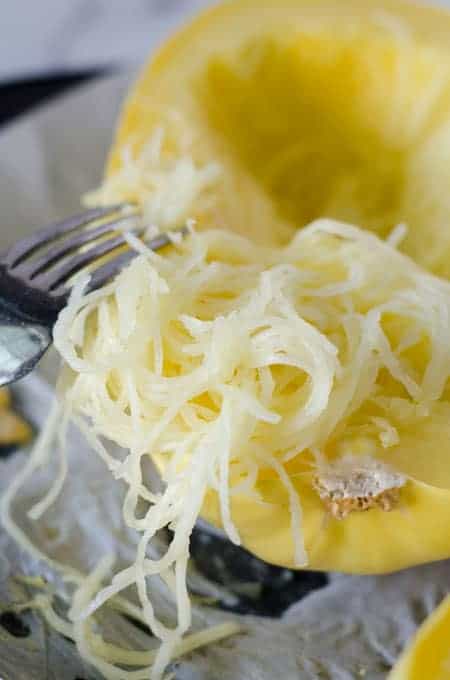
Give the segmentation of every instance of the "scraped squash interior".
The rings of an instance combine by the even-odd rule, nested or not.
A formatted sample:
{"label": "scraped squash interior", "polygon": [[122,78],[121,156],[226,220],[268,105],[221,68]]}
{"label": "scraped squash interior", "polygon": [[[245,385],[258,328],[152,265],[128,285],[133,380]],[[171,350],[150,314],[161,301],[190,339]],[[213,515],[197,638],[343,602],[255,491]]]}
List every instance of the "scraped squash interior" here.
{"label": "scraped squash interior", "polygon": [[324,215],[362,225],[385,237],[398,221],[406,221],[412,233],[405,245],[409,253],[426,264],[439,268],[435,253],[425,255],[431,234],[445,230],[450,201],[444,199],[445,205],[433,203],[433,197],[416,195],[419,188],[424,193],[437,182],[444,198],[450,149],[450,136],[446,150],[442,136],[432,137],[444,108],[450,103],[449,72],[443,65],[440,54],[401,45],[385,37],[360,35],[336,39],[331,32],[309,36],[300,34],[290,46],[263,40],[245,48],[232,59],[214,59],[208,69],[203,99],[212,128],[222,136],[236,161],[252,176],[277,208],[277,214],[295,228]]}
{"label": "scraped squash interior", "polygon": [[414,35],[414,27],[397,17],[373,11],[369,25],[363,26],[348,18],[322,24],[293,16],[290,24],[284,22],[281,9],[280,18],[262,32],[259,25],[245,26],[216,42],[214,33],[183,61],[189,46],[180,41],[176,72],[170,69],[170,45],[143,75],[140,84],[129,99],[109,166],[111,171],[120,166],[120,150],[130,143],[137,149],[148,140],[152,127],[170,112],[176,113],[186,126],[179,139],[168,139],[168,149],[191,140],[191,154],[200,161],[217,160],[223,165],[222,177],[214,189],[214,214],[193,214],[206,226],[224,226],[264,243],[286,243],[297,229],[319,217],[330,217],[360,225],[385,237],[398,222],[406,222],[409,232],[401,248],[419,263],[444,276],[450,275],[449,183],[450,179],[450,50]]}

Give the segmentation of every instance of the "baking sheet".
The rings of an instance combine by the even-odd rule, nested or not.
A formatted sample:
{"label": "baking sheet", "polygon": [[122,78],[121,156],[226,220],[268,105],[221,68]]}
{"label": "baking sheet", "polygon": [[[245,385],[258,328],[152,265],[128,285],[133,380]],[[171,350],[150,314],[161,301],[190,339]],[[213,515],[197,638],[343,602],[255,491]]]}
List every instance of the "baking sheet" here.
{"label": "baking sheet", "polygon": [[[276,676],[288,680],[351,680],[360,677],[371,680],[381,680],[416,627],[450,588],[450,570],[446,562],[383,577],[355,577],[332,575],[329,584],[293,605],[280,620],[227,614],[212,607],[196,608],[195,627],[232,617],[240,621],[245,633],[195,653],[174,667],[177,680],[273,680]],[[66,216],[79,208],[79,196],[98,183],[120,103],[131,78],[129,74],[93,83],[8,127],[0,135],[0,203],[1,207],[0,248],[48,221]],[[109,474],[89,451],[79,434],[71,433],[69,482],[56,506],[45,515],[45,521],[36,526],[26,519],[26,508],[46,488],[51,470],[43,470],[22,493],[14,511],[18,520],[42,547],[67,562],[75,561],[81,569],[91,568],[103,553],[114,550],[125,563],[132,556],[134,540],[116,518],[121,489],[111,488]],[[49,630],[35,614],[22,618],[32,633],[26,637],[14,637],[0,625],[0,680],[99,679],[100,675],[84,665],[71,643]],[[0,529],[0,609],[12,602],[24,602],[31,594],[17,579],[18,574],[44,574],[58,584],[57,574],[19,550]],[[23,411],[39,429],[48,412],[53,394],[44,379],[52,381],[58,364],[50,352],[39,372],[18,384],[15,393]],[[0,494],[27,460],[26,450],[0,460]],[[148,641],[143,632],[117,619],[111,624],[112,634],[124,641],[145,646]],[[197,587],[226,598],[226,590],[193,575]],[[157,607],[171,617],[174,606],[156,591]]]}

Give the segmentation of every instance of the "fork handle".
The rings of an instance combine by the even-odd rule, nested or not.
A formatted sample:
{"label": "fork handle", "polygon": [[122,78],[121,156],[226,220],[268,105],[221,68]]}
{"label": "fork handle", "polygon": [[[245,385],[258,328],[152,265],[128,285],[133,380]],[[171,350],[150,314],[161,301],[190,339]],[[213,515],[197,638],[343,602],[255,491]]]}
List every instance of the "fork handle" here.
{"label": "fork handle", "polygon": [[0,298],[0,386],[20,379],[29,373],[39,361],[52,342],[51,328],[25,319],[12,312]]}

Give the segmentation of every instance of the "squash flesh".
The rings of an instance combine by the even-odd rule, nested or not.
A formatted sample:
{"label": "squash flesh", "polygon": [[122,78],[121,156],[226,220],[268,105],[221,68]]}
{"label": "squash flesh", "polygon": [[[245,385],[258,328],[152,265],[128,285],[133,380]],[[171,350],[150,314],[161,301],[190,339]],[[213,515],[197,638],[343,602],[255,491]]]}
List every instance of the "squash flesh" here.
{"label": "squash flesh", "polygon": [[[450,19],[446,13],[401,2],[318,3],[284,0],[277,5],[241,0],[211,10],[169,42],[143,73],[124,110],[108,166],[109,177],[120,169],[122,152],[129,147],[136,155],[172,111],[182,119],[182,129],[165,138],[166,152],[176,154],[183,145],[182,136],[187,132],[190,153],[199,164],[218,159],[223,169],[208,211],[193,211],[200,228],[221,227],[235,230],[262,244],[285,244],[297,229],[320,215],[350,221],[385,237],[398,222],[406,222],[410,230],[401,248],[421,265],[445,277],[450,276],[450,201],[447,190],[450,180],[450,52],[448,45]],[[306,543],[311,567],[361,573],[379,573],[449,556],[450,483],[445,446],[449,432],[446,401],[425,421],[404,425],[400,445],[386,455],[410,480],[402,493],[402,506],[386,516],[380,509],[348,516],[344,521],[324,521],[324,509],[306,472],[291,470],[304,510]],[[286,492],[271,479],[261,482],[267,495],[265,507],[243,498],[233,497],[232,513],[246,547],[267,561],[293,566],[293,549]],[[220,524],[216,497],[211,494],[202,514],[213,523]],[[426,355],[426,347],[415,351],[418,371]],[[117,199],[134,197],[118,192]]]}
{"label": "squash flesh", "polygon": [[[361,3],[357,10],[352,2],[343,9],[321,1],[314,9],[307,3],[283,1],[277,9],[261,7],[260,23],[249,24],[253,2],[230,3],[212,12],[199,21],[172,41],[150,65],[124,110],[109,165],[110,171],[118,168],[120,152],[128,143],[139,149],[170,110],[182,115],[193,138],[193,154],[199,161],[218,160],[226,170],[217,190],[215,210],[205,226],[226,226],[263,243],[287,242],[297,228],[323,216],[354,223],[384,236],[400,221],[410,227],[403,249],[422,265],[448,278],[450,265],[443,252],[450,247],[446,226],[450,205],[446,190],[450,163],[450,51],[435,38],[441,13],[395,3]],[[420,14],[420,24],[409,15]],[[174,138],[168,144],[178,146]]]}

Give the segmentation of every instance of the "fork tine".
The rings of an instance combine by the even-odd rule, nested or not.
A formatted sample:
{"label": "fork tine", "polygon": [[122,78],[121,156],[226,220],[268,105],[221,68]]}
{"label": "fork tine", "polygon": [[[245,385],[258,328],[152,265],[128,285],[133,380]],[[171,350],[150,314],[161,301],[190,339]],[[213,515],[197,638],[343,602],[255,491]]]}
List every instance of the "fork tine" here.
{"label": "fork tine", "polygon": [[104,256],[119,248],[128,245],[122,234],[102,241],[85,251],[74,256],[63,262],[60,266],[56,266],[35,276],[32,281],[33,286],[52,292],[58,285],[64,282],[79,271]]}
{"label": "fork tine", "polygon": [[[88,290],[94,290],[103,286],[131,261],[139,253],[133,249],[123,253],[113,259],[100,266],[92,273],[90,281],[88,285]],[[168,234],[162,233],[151,240],[145,243],[146,247],[154,251],[157,251],[168,245],[172,244],[172,240]],[[174,231],[181,233],[184,237],[188,232],[187,227],[183,227]]]}
{"label": "fork tine", "polygon": [[100,288],[111,279],[135,257],[138,255],[137,251],[130,249],[120,254],[113,259],[100,266],[92,274],[87,289],[90,291]]}
{"label": "fork tine", "polygon": [[[97,268],[92,272],[88,287],[88,291],[96,290],[104,285],[124,268],[132,259],[138,255],[138,252],[130,249],[117,255],[112,259]],[[156,251],[173,243],[168,234],[162,233],[144,244],[151,250]],[[52,292],[57,295],[67,293],[67,289],[64,284],[52,289]],[[185,236],[188,232],[187,228],[183,227],[175,231]]]}
{"label": "fork tine", "polygon": [[49,269],[62,258],[77,250],[81,247],[90,244],[103,236],[118,230],[125,221],[136,217],[133,213],[129,215],[125,215],[116,220],[106,222],[95,228],[87,229],[80,231],[59,242],[54,246],[47,249],[38,257],[30,259],[27,258],[15,268],[15,273],[28,280],[31,280],[42,272]]}
{"label": "fork tine", "polygon": [[34,253],[38,249],[56,239],[60,236],[71,232],[96,220],[113,214],[123,209],[123,205],[118,204],[111,206],[93,208],[69,219],[38,231],[29,237],[20,241],[9,249],[5,255],[4,260],[5,264],[10,267],[16,266],[26,258]]}

